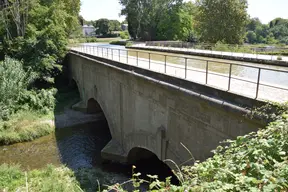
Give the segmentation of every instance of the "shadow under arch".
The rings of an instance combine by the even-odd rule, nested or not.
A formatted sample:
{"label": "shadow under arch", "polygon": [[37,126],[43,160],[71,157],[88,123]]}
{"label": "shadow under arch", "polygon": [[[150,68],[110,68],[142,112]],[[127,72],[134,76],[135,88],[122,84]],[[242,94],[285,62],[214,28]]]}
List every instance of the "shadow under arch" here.
{"label": "shadow under arch", "polygon": [[147,174],[154,175],[158,175],[159,180],[165,181],[166,177],[171,177],[171,183],[175,185],[179,185],[179,181],[178,179],[172,171],[170,167],[165,163],[158,158],[156,154],[155,154],[149,150],[141,147],[134,147],[129,151],[128,156],[128,163],[131,167],[132,165],[136,166],[134,172],[140,172],[143,177],[143,179],[146,179],[151,180],[145,176],[147,176]]}

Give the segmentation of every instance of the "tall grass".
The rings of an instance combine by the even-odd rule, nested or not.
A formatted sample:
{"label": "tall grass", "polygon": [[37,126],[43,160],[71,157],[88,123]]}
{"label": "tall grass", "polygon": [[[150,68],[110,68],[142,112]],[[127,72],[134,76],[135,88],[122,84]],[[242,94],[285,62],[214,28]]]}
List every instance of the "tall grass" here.
{"label": "tall grass", "polygon": [[0,145],[5,145],[22,142],[29,141],[31,141],[42,136],[48,135],[48,134],[52,133],[55,129],[54,121],[53,118],[54,118],[52,113],[48,114],[49,115],[44,115],[35,111],[21,111],[11,116],[10,120],[6,121],[1,121],[0,124]]}
{"label": "tall grass", "polygon": [[72,171],[65,167],[61,167],[57,168],[49,164],[46,168],[39,170],[34,170],[26,172],[22,171],[19,166],[12,166],[5,164],[2,165],[0,165],[0,191],[11,191],[40,192],[80,192],[82,191]]}

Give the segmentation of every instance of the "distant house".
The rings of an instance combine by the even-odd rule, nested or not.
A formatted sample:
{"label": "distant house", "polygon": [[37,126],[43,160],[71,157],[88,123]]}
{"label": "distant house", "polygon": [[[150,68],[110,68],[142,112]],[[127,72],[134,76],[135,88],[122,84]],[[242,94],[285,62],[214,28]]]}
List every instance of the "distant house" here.
{"label": "distant house", "polygon": [[128,24],[122,24],[121,27],[122,30],[124,31],[128,30]]}
{"label": "distant house", "polygon": [[92,25],[83,25],[82,27],[83,31],[83,35],[86,36],[95,36],[95,30],[96,30],[94,26]]}

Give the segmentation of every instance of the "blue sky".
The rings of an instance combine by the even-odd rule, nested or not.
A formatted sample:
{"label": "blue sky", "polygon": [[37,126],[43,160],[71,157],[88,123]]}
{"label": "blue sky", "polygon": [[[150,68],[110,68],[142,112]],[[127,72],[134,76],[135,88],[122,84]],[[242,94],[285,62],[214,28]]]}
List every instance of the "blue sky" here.
{"label": "blue sky", "polygon": [[[119,0],[81,0],[82,5],[81,8],[81,15],[87,20],[96,20],[101,18],[116,19],[121,21],[125,19],[124,17],[118,17],[121,10],[121,5],[119,4]],[[248,13],[253,17],[258,17],[263,23],[267,23],[276,17],[280,17],[288,19],[288,0],[248,0],[249,7],[248,8]]]}

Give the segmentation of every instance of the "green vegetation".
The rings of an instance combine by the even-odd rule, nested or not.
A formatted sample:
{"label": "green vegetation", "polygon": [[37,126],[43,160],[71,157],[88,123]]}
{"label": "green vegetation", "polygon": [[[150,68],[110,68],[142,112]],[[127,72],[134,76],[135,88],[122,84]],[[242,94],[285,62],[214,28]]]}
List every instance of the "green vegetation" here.
{"label": "green vegetation", "polygon": [[271,21],[268,25],[262,24],[258,18],[249,18],[247,11],[247,0],[198,0],[194,2],[185,2],[182,0],[162,0],[158,1],[134,0],[120,0],[120,3],[123,7],[121,14],[125,16],[128,23],[128,30],[132,39],[137,40],[153,41],[162,40],[176,40],[203,43],[214,43],[221,42],[224,44],[243,44],[244,42],[252,44],[258,43],[267,44],[288,44],[288,19],[277,18]]}
{"label": "green vegetation", "polygon": [[170,0],[148,1],[142,0],[138,1],[134,0],[121,0],[120,3],[124,7],[122,11],[122,15],[125,15],[128,22],[128,30],[130,35],[133,39],[152,40],[181,40],[186,41],[190,39],[194,36],[194,32],[192,27],[193,21],[192,13],[194,12],[195,8],[194,4],[192,2],[184,3],[180,0]]}
{"label": "green vegetation", "polygon": [[128,41],[122,40],[118,41],[113,41],[109,43],[113,45],[117,45],[126,46],[127,45]]}
{"label": "green vegetation", "polygon": [[39,170],[34,170],[26,172],[22,171],[19,166],[11,166],[4,164],[0,166],[0,191],[31,191],[54,192],[80,192],[82,191],[75,177],[73,172],[69,169],[65,167],[61,167],[57,168],[51,165],[47,166],[45,169]]}
{"label": "green vegetation", "polygon": [[0,145],[5,145],[22,142],[31,141],[37,138],[47,135],[55,131],[54,118],[53,113],[51,112],[46,115],[33,111],[22,111],[15,114],[10,117],[10,120],[6,121],[1,121],[0,124]]}
{"label": "green vegetation", "polygon": [[219,41],[231,44],[239,44],[243,43],[244,38],[245,34],[245,28],[248,17],[246,10],[248,5],[246,0],[217,0],[219,1],[211,0],[197,0],[196,3],[198,9],[195,16],[195,28],[200,36],[200,40],[206,42],[215,43]]}
{"label": "green vegetation", "polygon": [[109,43],[111,42],[120,40],[120,38],[116,37],[118,38],[104,38],[88,37],[83,37],[81,38],[77,38],[69,39],[69,46],[72,46],[83,43],[98,43],[96,42],[101,43],[99,42],[104,43]]}
{"label": "green vegetation", "polygon": [[8,57],[2,62],[0,62],[0,119],[8,120],[11,114],[15,113],[20,110],[33,110],[41,112],[45,114],[49,111],[54,108],[54,99],[55,89],[27,90],[35,77],[35,73],[30,70],[25,71],[22,66],[22,62],[17,61]]}
{"label": "green vegetation", "polygon": [[[147,176],[151,178],[150,182],[139,179],[140,173],[134,173],[131,180],[136,190],[140,184],[145,182],[149,184],[150,191],[213,191],[284,191],[288,191],[288,158],[287,154],[288,150],[288,104],[277,106],[269,104],[255,111],[254,115],[263,115],[269,120],[274,120],[266,128],[261,129],[257,132],[253,132],[244,136],[240,136],[235,140],[228,140],[224,142],[214,150],[214,156],[202,162],[195,161],[193,166],[186,166],[181,168],[176,174],[180,182],[180,186],[175,186],[171,184],[169,178],[163,182],[158,180],[156,176]],[[108,189],[115,189],[118,191],[124,191],[121,184],[116,184]],[[266,114],[270,111],[275,111],[270,114]]]}
{"label": "green vegetation", "polygon": [[36,75],[38,82],[42,84],[54,82],[54,78],[61,72],[61,66],[59,64],[65,55],[68,37],[72,35],[79,28],[78,15],[80,8],[80,0],[54,0],[50,1],[28,0],[20,3],[18,1],[1,1],[0,12],[0,41],[3,46],[0,52],[15,59],[23,61],[23,66],[26,71],[29,67]]}
{"label": "green vegetation", "polygon": [[288,45],[288,19],[277,18],[271,21],[268,25],[264,24],[262,24],[260,20],[257,18],[253,18],[251,19],[250,19],[248,24],[246,28],[247,32],[246,38],[246,42],[253,44],[258,43],[271,44],[275,44],[279,43]]}
{"label": "green vegetation", "polygon": [[129,32],[127,31],[123,31],[121,32],[120,33],[120,38],[123,39],[129,39]]}
{"label": "green vegetation", "polygon": [[0,64],[0,145],[33,140],[41,136],[46,135],[54,131],[53,113],[56,101],[55,98],[57,91],[54,87],[54,79],[61,73],[62,69],[61,62],[66,53],[66,46],[68,42],[68,37],[72,37],[79,28],[78,15],[80,8],[80,0],[54,0],[50,1],[28,0],[22,2],[18,1],[0,1],[0,40],[1,48],[0,52],[4,57]]}

